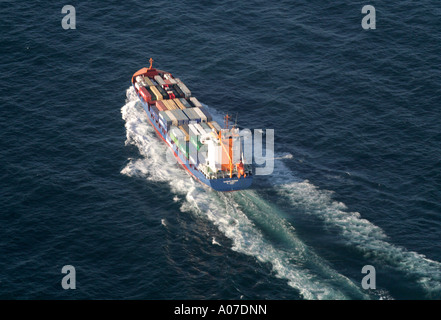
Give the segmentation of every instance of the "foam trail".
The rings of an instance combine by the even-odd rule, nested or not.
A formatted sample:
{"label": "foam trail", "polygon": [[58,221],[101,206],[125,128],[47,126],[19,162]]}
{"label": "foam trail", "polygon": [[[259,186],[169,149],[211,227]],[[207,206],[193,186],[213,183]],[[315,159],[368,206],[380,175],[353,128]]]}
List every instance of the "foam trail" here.
{"label": "foam trail", "polygon": [[[334,271],[309,248],[298,239],[292,227],[285,225],[283,219],[277,218],[277,214],[270,210],[270,206],[259,199],[258,195],[250,190],[228,194],[216,192],[197,183],[178,165],[164,166],[166,146],[158,140],[135,96],[133,96],[133,89],[129,89],[127,93],[128,100],[126,104],[121,110],[123,119],[126,121],[127,139],[126,143],[136,145],[144,159],[132,159],[120,173],[128,175],[144,177],[150,180],[168,183],[172,191],[182,199],[181,211],[190,212],[212,221],[224,235],[231,239],[233,244],[232,249],[238,252],[253,256],[260,261],[271,264],[276,277],[287,279],[289,285],[298,290],[304,299],[363,299],[368,297],[357,288],[350,280]],[[266,234],[255,223],[265,228],[265,223],[268,219],[272,219],[272,225],[278,226],[276,233],[288,240],[285,248],[275,247],[267,238]],[[248,218],[251,213],[254,220]]]}
{"label": "foam trail", "polygon": [[271,177],[272,182],[278,191],[279,195],[286,197],[294,207],[301,209],[307,214],[311,214],[317,216],[330,226],[337,227],[347,243],[356,248],[375,265],[380,265],[384,268],[388,267],[406,273],[427,292],[427,298],[440,298],[441,288],[441,263],[428,259],[423,255],[392,244],[387,241],[387,236],[382,229],[365,219],[357,212],[350,212],[345,205],[332,199],[332,192],[319,189],[308,181],[301,181],[295,178],[282,162],[278,162],[274,173]]}

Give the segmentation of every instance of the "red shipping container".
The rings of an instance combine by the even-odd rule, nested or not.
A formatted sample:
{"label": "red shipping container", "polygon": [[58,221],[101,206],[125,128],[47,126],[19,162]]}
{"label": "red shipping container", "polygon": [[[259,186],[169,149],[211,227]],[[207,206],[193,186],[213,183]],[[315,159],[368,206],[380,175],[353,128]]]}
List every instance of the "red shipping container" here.
{"label": "red shipping container", "polygon": [[157,107],[159,111],[165,111],[169,109],[164,105],[164,103],[162,101],[156,101],[156,107]]}
{"label": "red shipping container", "polygon": [[147,91],[145,87],[140,87],[139,90],[140,95],[141,95],[146,102],[147,102],[151,100],[151,96],[148,91]]}

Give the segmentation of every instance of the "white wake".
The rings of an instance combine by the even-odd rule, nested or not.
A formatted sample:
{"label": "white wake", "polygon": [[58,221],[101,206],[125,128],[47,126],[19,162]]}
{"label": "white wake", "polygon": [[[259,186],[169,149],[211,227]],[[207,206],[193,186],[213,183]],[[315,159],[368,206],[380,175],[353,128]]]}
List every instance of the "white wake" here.
{"label": "white wake", "polygon": [[[305,299],[350,299],[355,297],[359,299],[370,298],[360,288],[347,278],[331,268],[296,236],[295,231],[285,220],[279,217],[272,207],[260,199],[258,195],[252,190],[230,193],[220,193],[207,188],[196,182],[178,165],[165,165],[168,147],[155,136],[155,132],[149,123],[132,88],[127,90],[127,103],[121,108],[122,116],[125,121],[127,136],[126,144],[133,144],[138,148],[142,157],[138,159],[131,159],[121,173],[130,176],[142,177],[152,181],[168,184],[174,196],[184,200],[180,210],[193,214],[209,220],[226,236],[233,241],[232,250],[252,256],[264,263],[270,263],[276,277],[286,279],[289,285],[298,290]],[[269,220],[270,225],[277,228],[276,232],[282,235],[287,241],[286,247],[282,248],[275,247],[256,224],[265,225]],[[248,215],[252,215],[254,220],[250,219]]]}

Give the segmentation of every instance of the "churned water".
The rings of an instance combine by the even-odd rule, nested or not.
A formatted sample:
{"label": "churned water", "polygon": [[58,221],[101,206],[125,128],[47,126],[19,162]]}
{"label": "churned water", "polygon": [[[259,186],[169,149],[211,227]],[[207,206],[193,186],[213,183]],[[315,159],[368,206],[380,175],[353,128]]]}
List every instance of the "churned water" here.
{"label": "churned water", "polygon": [[[4,1],[0,3],[1,57],[0,178],[0,299],[441,299],[441,88],[441,5],[436,1],[402,1],[398,3],[355,1],[350,4],[340,1],[245,1],[131,1],[118,4],[91,2],[53,3]],[[256,176],[252,189],[231,193],[220,193],[204,188],[177,165],[167,165],[167,149],[152,129],[129,82],[133,73],[147,65],[151,56],[155,66],[180,78],[220,122],[225,113],[233,114],[241,128],[275,130],[275,168],[270,176]],[[76,8],[76,29],[63,30],[61,9],[68,3]],[[361,26],[363,5],[373,5],[376,10],[376,29],[364,30]],[[64,265],[74,265],[76,272],[76,290],[64,290],[61,285]],[[364,289],[362,268],[367,265],[375,267],[375,289]]]}

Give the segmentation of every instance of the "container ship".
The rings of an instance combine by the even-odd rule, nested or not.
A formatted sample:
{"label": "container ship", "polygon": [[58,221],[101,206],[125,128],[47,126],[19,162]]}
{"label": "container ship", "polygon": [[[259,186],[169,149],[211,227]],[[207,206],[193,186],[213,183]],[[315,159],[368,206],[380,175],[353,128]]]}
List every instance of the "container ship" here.
{"label": "container ship", "polygon": [[216,122],[208,111],[191,92],[185,84],[178,78],[173,77],[172,74],[152,67],[153,59],[150,59],[150,66],[138,70],[132,77],[131,82],[146,113],[148,119],[158,135],[172,150],[179,163],[196,179],[217,191],[234,191],[249,188],[253,180],[253,168],[251,164],[247,164],[243,156],[243,144],[236,125],[230,125],[229,116],[225,116],[225,122],[223,128]]}

